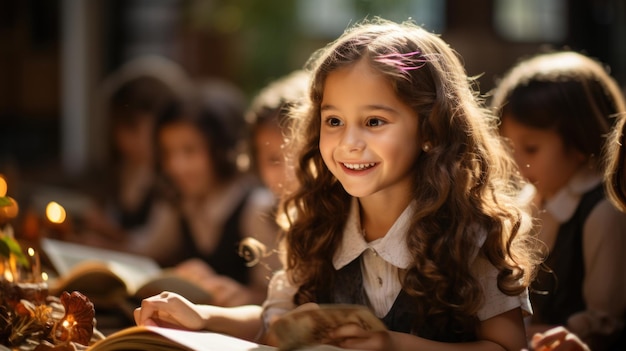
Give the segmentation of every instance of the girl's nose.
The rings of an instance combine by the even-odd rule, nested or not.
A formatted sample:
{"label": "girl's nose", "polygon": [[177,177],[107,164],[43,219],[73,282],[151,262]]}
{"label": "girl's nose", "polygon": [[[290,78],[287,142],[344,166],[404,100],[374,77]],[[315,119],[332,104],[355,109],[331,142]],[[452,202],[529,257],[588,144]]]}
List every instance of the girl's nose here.
{"label": "girl's nose", "polygon": [[366,144],[361,130],[357,127],[347,127],[343,136],[341,140],[341,146],[350,152],[361,151],[364,149]]}

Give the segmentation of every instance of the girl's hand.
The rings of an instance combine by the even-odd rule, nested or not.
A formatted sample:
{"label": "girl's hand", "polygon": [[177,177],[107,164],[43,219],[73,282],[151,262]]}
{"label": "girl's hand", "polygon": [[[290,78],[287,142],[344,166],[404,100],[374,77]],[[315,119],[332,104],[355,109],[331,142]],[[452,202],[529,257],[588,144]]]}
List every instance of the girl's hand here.
{"label": "girl's hand", "polygon": [[249,304],[252,302],[252,295],[250,290],[243,285],[229,277],[221,275],[216,275],[206,278],[200,282],[199,282],[201,286],[211,294],[211,303],[216,306],[229,307],[239,306]]}
{"label": "girl's hand", "polygon": [[[282,315],[274,315],[270,317],[268,322],[270,327],[269,331],[267,333],[264,337],[265,338],[264,343],[274,346],[279,346],[280,342],[279,338],[273,332],[272,325],[283,317]],[[292,311],[299,311],[319,309],[319,305],[315,303],[306,303],[297,307]],[[294,337],[291,334],[290,337]]]}
{"label": "girl's hand", "polygon": [[186,279],[194,281],[201,281],[209,278],[218,274],[208,265],[208,264],[201,260],[196,258],[192,258],[182,262],[177,265],[174,270],[176,274]]}
{"label": "girl's hand", "polygon": [[134,310],[134,318],[137,325],[146,325],[181,328],[191,330],[198,330],[205,329],[206,325],[206,316],[203,316],[199,307],[178,294],[170,292],[162,292],[161,294],[150,297],[143,300],[140,307]]}
{"label": "girl's hand", "polygon": [[205,290],[212,295],[212,304],[217,306],[228,307],[238,306],[251,303],[252,298],[250,289],[229,277],[217,274],[212,268],[203,261],[198,259],[189,259],[176,266],[175,271],[177,275],[185,279],[195,282]]}
{"label": "girl's hand", "polygon": [[544,333],[534,334],[531,341],[531,347],[536,351],[547,351],[551,350],[560,351],[590,351],[589,347],[575,335],[562,326],[561,326],[550,329]]}
{"label": "girl's hand", "polygon": [[330,333],[331,340],[327,343],[329,344],[349,349],[370,350],[392,350],[396,349],[393,342],[391,335],[388,331],[381,331],[377,332],[367,331],[355,324],[347,324],[336,329]]}

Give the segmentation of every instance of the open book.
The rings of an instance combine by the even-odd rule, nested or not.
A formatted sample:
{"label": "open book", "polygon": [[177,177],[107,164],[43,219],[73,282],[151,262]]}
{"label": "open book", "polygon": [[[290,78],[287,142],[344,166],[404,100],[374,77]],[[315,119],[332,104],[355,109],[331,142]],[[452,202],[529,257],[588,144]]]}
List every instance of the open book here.
{"label": "open book", "polygon": [[279,345],[276,347],[258,344],[222,334],[204,331],[193,331],[147,326],[136,326],[127,328],[112,334],[88,348],[88,351],[114,351],[118,350],[137,351],[185,350],[228,351],[290,351],[294,350],[311,351],[339,351],[344,349],[322,343],[329,341],[327,333],[340,326],[348,324],[355,324],[368,331],[383,331],[387,328],[367,307],[355,305],[320,305],[319,308],[303,309],[298,309],[288,312],[271,325],[270,332],[273,336],[272,341]]}
{"label": "open book", "polygon": [[[222,334],[210,332],[190,331],[148,326],[136,326],[127,328],[113,334],[89,347],[87,351],[166,351],[170,350],[177,351],[194,351],[198,350],[209,351],[278,351],[278,348],[251,342]],[[297,349],[305,351],[345,351],[347,350],[327,345],[316,345]]]}
{"label": "open book", "polygon": [[59,275],[49,281],[50,293],[55,296],[64,291],[79,291],[88,297],[97,307],[108,308],[121,308],[132,317],[132,311],[141,299],[158,294],[165,290],[178,293],[194,303],[211,304],[211,295],[195,283],[175,275],[167,270],[162,270],[155,261],[147,257],[56,240],[44,238],[41,243],[44,253],[49,259]]}
{"label": "open book", "polygon": [[277,349],[273,347],[262,345],[217,333],[207,332],[189,331],[166,328],[147,326],[136,326],[124,329],[111,335],[89,347],[88,351],[113,351],[117,350],[132,351],[156,351],[179,350],[234,351],[272,351]]}

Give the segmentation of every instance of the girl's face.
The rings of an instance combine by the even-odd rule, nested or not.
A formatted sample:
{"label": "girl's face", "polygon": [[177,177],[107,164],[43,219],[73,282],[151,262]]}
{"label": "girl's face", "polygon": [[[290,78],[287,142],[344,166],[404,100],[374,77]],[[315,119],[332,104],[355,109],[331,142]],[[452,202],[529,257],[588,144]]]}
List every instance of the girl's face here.
{"label": "girl's face", "polygon": [[320,151],[325,164],[350,195],[361,198],[375,197],[380,200],[388,201],[409,198],[413,184],[412,168],[420,151],[421,145],[417,139],[418,117],[416,113],[396,96],[391,84],[384,76],[372,69],[364,59],[355,64],[331,72],[325,81],[321,109]]}
{"label": "girl's face", "polygon": [[505,115],[502,119],[500,130],[501,134],[510,141],[513,149],[513,155],[523,176],[527,178],[536,188],[540,196],[545,200],[549,199],[557,193],[586,161],[584,154],[571,148],[566,148],[560,135],[555,130],[533,128],[520,123],[514,119]]}
{"label": "girl's face", "polygon": [[184,122],[177,122],[165,126],[159,131],[158,140],[161,152],[161,160],[165,174],[171,179],[178,191],[180,191],[184,197],[199,197],[207,194],[214,178],[211,157],[208,150],[208,146],[203,134],[192,125]]}
{"label": "girl's face", "polygon": [[263,182],[276,196],[280,196],[284,188],[286,179],[286,169],[282,147],[284,140],[280,127],[276,124],[269,122],[263,124],[258,127],[255,133],[254,140],[256,151],[256,161],[261,178]]}

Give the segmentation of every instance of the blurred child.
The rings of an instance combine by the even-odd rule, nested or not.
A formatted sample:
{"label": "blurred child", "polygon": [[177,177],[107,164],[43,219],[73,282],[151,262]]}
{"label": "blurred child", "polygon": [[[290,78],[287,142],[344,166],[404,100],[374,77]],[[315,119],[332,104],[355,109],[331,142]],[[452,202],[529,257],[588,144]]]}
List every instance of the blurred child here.
{"label": "blurred child", "polygon": [[252,102],[245,118],[250,125],[251,168],[258,174],[265,185],[273,192],[277,199],[293,186],[291,173],[287,168],[284,151],[285,133],[288,111],[303,103],[308,91],[309,75],[303,71],[295,71],[273,82],[259,92]]}
{"label": "blurred child", "polygon": [[529,332],[541,332],[556,325],[565,326],[596,350],[607,349],[623,327],[626,298],[624,284],[626,216],[622,214],[609,202],[604,193],[602,177],[603,146],[617,113],[623,113],[623,98],[614,81],[598,63],[582,55],[572,52],[559,52],[540,55],[519,63],[500,82],[493,96],[493,105],[501,116],[500,132],[511,142],[514,155],[523,176],[530,180],[536,190],[535,202],[539,209],[537,216],[541,225],[539,237],[545,244],[549,253],[545,262],[548,269],[540,272],[534,284],[531,296],[534,312]]}
{"label": "blurred child", "polygon": [[238,146],[245,132],[243,98],[223,93],[228,89],[234,93],[239,93],[230,86],[214,82],[210,84],[199,84],[192,99],[171,105],[159,118],[156,128],[156,137],[159,155],[159,165],[166,181],[167,199],[159,201],[153,208],[148,226],[142,230],[148,234],[145,240],[133,243],[134,251],[156,258],[163,266],[176,266],[178,273],[201,284],[213,295],[216,305],[231,306],[249,303],[260,303],[264,299],[271,270],[265,264],[249,268],[246,261],[238,253],[238,246],[245,237],[255,238],[271,248],[276,240],[276,228],[269,214],[275,201],[269,192],[257,192],[258,186],[254,178],[241,172],[237,166]]}
{"label": "blurred child", "polygon": [[[622,211],[626,213],[626,164],[624,147],[626,128],[626,102],[622,99],[616,99],[616,105],[618,113],[616,115],[617,121],[615,126],[608,139],[606,147],[606,166],[605,179],[608,196],[614,205]],[[621,337],[615,350],[621,350],[626,349],[626,327],[622,329]],[[626,275],[626,269],[622,271]],[[623,279],[626,283],[626,278]]]}
{"label": "blurred child", "polygon": [[105,172],[106,184],[98,187],[104,199],[104,211],[91,211],[86,219],[87,228],[105,236],[109,240],[121,239],[130,230],[140,227],[146,223],[150,209],[155,197],[155,186],[156,176],[153,133],[156,116],[169,104],[187,94],[189,88],[186,73],[174,62],[158,56],[143,56],[128,62],[106,80],[104,84],[104,99],[102,107],[110,129],[111,150],[109,172]]}
{"label": "blurred child", "polygon": [[281,208],[290,225],[285,228],[286,268],[273,277],[263,311],[253,305],[226,310],[206,305],[193,305],[175,294],[165,293],[144,300],[135,315],[138,324],[171,324],[187,328],[216,330],[244,337],[287,311],[309,303],[348,303],[368,305],[390,331],[369,332],[352,323],[330,331],[325,343],[362,350],[466,350],[519,350],[526,345],[523,316],[531,311],[525,288],[533,277],[535,258],[528,243],[531,226],[525,204],[518,203],[517,196],[522,183],[513,172],[514,164],[497,136],[494,117],[480,108],[458,57],[441,38],[410,23],[400,24],[379,20],[360,24],[346,31],[339,39],[313,57],[311,90],[302,109],[295,115],[286,150],[293,156],[298,186]]}

